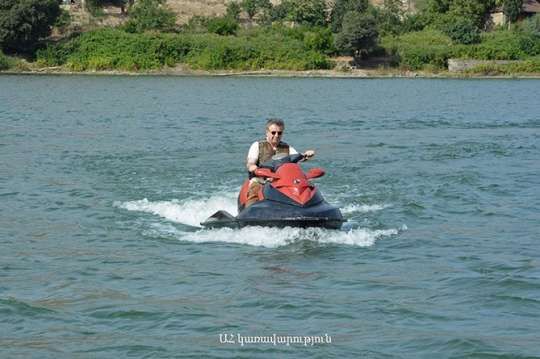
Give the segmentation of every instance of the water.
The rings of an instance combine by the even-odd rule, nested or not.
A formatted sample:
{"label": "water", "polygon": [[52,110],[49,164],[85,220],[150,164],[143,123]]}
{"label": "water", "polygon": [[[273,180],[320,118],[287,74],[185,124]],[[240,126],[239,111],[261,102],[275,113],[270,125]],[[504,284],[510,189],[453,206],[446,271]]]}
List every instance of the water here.
{"label": "water", "polygon": [[[540,103],[537,99],[539,80],[431,80],[405,79],[371,80],[323,79],[1,76],[0,81],[0,351],[1,358],[62,358],[281,357],[460,358],[511,358],[540,357],[540,267],[538,244],[540,229]],[[321,166],[328,174],[317,182],[328,200],[344,209],[348,222],[341,231],[253,228],[238,230],[201,230],[197,224],[218,208],[235,212],[235,195],[245,175],[243,164],[250,142],[261,137],[265,117],[284,117],[287,126],[284,138],[300,150],[315,148],[318,156],[305,167]],[[244,336],[323,336],[324,343],[249,344]]]}

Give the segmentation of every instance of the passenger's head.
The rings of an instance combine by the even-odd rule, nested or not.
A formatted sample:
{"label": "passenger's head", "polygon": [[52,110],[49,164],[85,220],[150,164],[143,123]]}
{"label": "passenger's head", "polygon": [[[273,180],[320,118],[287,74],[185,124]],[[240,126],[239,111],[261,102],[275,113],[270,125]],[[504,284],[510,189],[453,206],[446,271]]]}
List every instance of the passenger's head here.
{"label": "passenger's head", "polygon": [[267,120],[266,127],[266,140],[274,146],[278,145],[282,138],[285,126],[283,120],[276,118],[272,118]]}

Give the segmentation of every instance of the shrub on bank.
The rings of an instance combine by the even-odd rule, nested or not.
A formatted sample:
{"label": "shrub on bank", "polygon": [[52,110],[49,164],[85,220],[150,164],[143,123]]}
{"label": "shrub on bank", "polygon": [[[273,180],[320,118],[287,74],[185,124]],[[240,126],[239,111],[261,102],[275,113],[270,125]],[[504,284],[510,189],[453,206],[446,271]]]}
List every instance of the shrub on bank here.
{"label": "shrub on bank", "polygon": [[482,34],[480,43],[471,45],[455,44],[448,36],[437,30],[428,29],[418,32],[407,33],[401,36],[390,36],[384,37],[381,44],[388,54],[394,55],[401,66],[414,70],[419,70],[425,67],[439,69],[446,68],[448,59],[452,57],[485,60],[527,60],[540,54],[540,37],[536,36],[532,32],[503,30]]}
{"label": "shrub on bank", "polygon": [[473,20],[469,18],[457,16],[448,15],[441,17],[440,22],[437,27],[452,39],[456,43],[463,44],[467,45],[477,43],[481,41],[480,30],[476,26]]}
{"label": "shrub on bank", "polygon": [[256,38],[263,42],[265,38],[273,38],[275,42],[281,39],[297,40],[302,42],[305,49],[320,52],[327,55],[335,54],[334,37],[332,32],[328,27],[308,26],[299,26],[291,27],[280,25],[274,25],[269,27],[261,27],[244,30],[240,35],[251,39]]}
{"label": "shrub on bank", "polygon": [[9,69],[11,67],[11,63],[8,57],[6,56],[1,52],[0,53],[0,71]]}
{"label": "shrub on bank", "polygon": [[65,65],[74,71],[97,70],[125,70],[130,71],[158,69],[164,66],[173,66],[178,63],[186,63],[194,68],[207,70],[228,69],[248,70],[253,69],[279,69],[302,70],[329,68],[333,65],[324,53],[310,47],[316,47],[310,40],[308,43],[278,31],[250,31],[238,36],[221,36],[214,34],[166,34],[154,33],[132,34],[116,29],[109,28],[86,33],[74,39],[39,51],[37,57],[42,64],[50,66]]}
{"label": "shrub on bank", "polygon": [[482,43],[469,46],[462,46],[457,48],[456,55],[463,58],[468,58],[486,60],[524,60],[536,55],[540,54],[540,38],[530,33],[519,31],[501,30],[482,34]]}
{"label": "shrub on bank", "polygon": [[525,33],[538,37],[540,37],[540,14],[537,13],[537,14],[524,21],[519,24],[519,29]]}
{"label": "shrub on bank", "polygon": [[160,63],[156,56],[156,47],[160,46],[159,42],[152,41],[151,36],[131,34],[118,30],[110,29],[105,29],[86,33],[62,44],[51,46],[37,52],[37,61],[49,66],[66,65],[74,71],[95,70],[111,70],[115,69],[126,70],[149,69],[159,67]]}
{"label": "shrub on bank", "polygon": [[164,1],[158,0],[139,0],[134,4],[130,10],[130,17],[125,26],[126,31],[134,33],[137,32],[143,32],[149,30],[162,31],[169,32],[175,30],[176,14],[164,6]]}
{"label": "shrub on bank", "polygon": [[237,20],[232,17],[221,17],[213,18],[209,20],[207,26],[208,32],[213,33],[220,35],[235,35],[239,28],[239,24],[238,24]]}
{"label": "shrub on bank", "polygon": [[540,74],[540,58],[535,58],[537,59],[532,59],[515,63],[503,64],[482,64],[475,67],[465,72],[471,74],[477,74],[489,76],[500,75],[530,74],[535,73]]}
{"label": "shrub on bank", "polygon": [[427,66],[430,68],[441,69],[446,67],[448,58],[452,57],[453,51],[453,45],[452,41],[448,36],[437,30],[423,30],[425,31],[407,33],[401,36],[387,36],[382,39],[381,46],[385,49],[387,53],[395,57],[398,61],[399,65],[414,70],[419,70]]}

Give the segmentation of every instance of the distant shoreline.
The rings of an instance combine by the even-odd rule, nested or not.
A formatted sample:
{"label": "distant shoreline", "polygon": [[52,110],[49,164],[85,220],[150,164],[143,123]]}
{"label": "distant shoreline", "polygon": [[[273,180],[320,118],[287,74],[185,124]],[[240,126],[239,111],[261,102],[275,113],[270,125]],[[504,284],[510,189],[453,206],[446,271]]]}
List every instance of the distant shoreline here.
{"label": "distant shoreline", "polygon": [[444,72],[435,73],[418,71],[404,71],[397,69],[353,69],[348,71],[328,70],[313,70],[301,71],[279,70],[267,70],[247,71],[225,70],[208,71],[202,70],[190,70],[174,68],[138,72],[114,70],[92,71],[85,71],[79,72],[66,70],[60,67],[52,68],[37,68],[33,70],[8,70],[0,71],[0,75],[87,75],[110,76],[167,76],[190,77],[261,77],[284,78],[323,78],[362,79],[385,78],[417,78],[464,79],[540,79],[540,74],[487,75],[483,74],[456,73]]}

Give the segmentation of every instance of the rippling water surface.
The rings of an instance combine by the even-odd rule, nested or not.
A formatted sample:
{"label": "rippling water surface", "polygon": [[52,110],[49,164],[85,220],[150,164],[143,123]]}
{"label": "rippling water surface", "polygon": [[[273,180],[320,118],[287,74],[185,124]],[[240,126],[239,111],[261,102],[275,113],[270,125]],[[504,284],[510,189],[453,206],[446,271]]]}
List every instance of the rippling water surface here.
{"label": "rippling water surface", "polygon": [[[540,357],[540,108],[538,80],[365,80],[323,79],[0,76],[0,358],[64,358],[277,357],[466,358]],[[325,168],[328,175],[316,181],[328,200],[341,207],[348,221],[341,231],[259,228],[201,230],[197,224],[218,209],[235,212],[237,191],[245,175],[243,164],[250,142],[262,137],[265,117],[283,117],[287,124],[285,139],[299,150],[314,148],[318,153],[311,165]],[[241,337],[274,336],[330,337],[332,342],[278,344],[240,343]]]}

